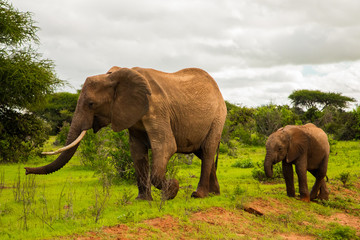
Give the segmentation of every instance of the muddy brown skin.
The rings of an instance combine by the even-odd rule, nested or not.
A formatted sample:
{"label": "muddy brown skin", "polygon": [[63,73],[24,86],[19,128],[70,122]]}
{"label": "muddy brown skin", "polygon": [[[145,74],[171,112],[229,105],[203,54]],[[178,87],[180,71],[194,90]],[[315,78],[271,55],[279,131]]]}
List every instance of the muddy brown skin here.
{"label": "muddy brown skin", "polygon": [[[264,169],[267,177],[272,177],[273,173],[273,165],[279,162],[282,162],[283,173],[286,185],[287,193],[288,197],[295,197],[293,165],[295,165],[295,169],[298,176],[300,196],[300,199],[307,202],[314,199],[328,199],[329,192],[324,179],[326,175],[330,148],[327,136],[322,129],[318,128],[313,124],[310,123],[302,126],[297,126],[289,125],[283,128],[281,128],[269,136],[266,145],[266,154],[264,164]],[[306,172],[309,171],[316,179],[315,183],[309,195]]]}
{"label": "muddy brown skin", "polygon": [[[177,179],[166,180],[165,176],[166,166],[171,156],[176,153],[194,153],[202,160],[200,180],[196,191],[192,193],[192,197],[206,197],[209,193],[220,194],[220,189],[216,175],[214,159],[221,135],[226,116],[226,105],[216,83],[209,74],[202,70],[194,68],[186,69],[173,73],[166,73],[151,69],[137,68],[130,69],[126,68],[113,67],[105,74],[98,75],[87,78],[80,94],[67,139],[67,144],[71,144],[83,131],[93,128],[94,132],[111,123],[112,129],[117,132],[129,128],[131,155],[133,159],[136,173],[139,192],[137,199],[151,200],[151,184],[165,192],[165,196],[169,199],[176,197],[179,187]],[[69,161],[76,151],[77,146],[65,151],[53,162],[45,166],[34,168],[26,168],[26,174],[48,174],[60,169]],[[148,149],[152,150],[153,165],[149,166]]]}

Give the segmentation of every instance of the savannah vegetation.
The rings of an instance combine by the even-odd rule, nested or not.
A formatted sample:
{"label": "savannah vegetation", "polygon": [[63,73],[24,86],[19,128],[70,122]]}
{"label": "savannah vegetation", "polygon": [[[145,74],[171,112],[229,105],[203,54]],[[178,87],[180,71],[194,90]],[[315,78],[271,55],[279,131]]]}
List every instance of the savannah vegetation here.
{"label": "savannah vegetation", "polygon": [[[76,154],[64,168],[48,176],[34,175],[25,176],[23,167],[29,164],[33,166],[53,161],[56,156],[44,157],[39,154],[42,150],[51,150],[64,144],[79,93],[55,92],[56,88],[65,83],[57,78],[51,60],[43,59],[33,48],[40,42],[36,35],[37,28],[29,13],[18,12],[12,5],[2,1],[0,5],[0,164],[0,239],[46,239],[59,237],[74,238],[81,236],[116,239],[116,233],[127,239],[140,236],[144,238],[241,239],[253,238],[278,239],[289,237],[316,239],[360,239],[360,233],[360,123],[360,107],[347,108],[348,104],[356,100],[337,93],[325,93],[320,91],[298,90],[290,94],[291,105],[276,105],[272,104],[251,108],[227,102],[228,115],[223,132],[217,172],[222,195],[193,200],[190,196],[195,189],[200,175],[200,160],[193,156],[179,154],[173,157],[168,166],[167,177],[179,179],[180,191],[174,200],[163,201],[161,192],[153,187],[153,201],[136,201],[137,189],[130,155],[127,130],[115,134],[108,126],[96,134],[89,131],[83,140]],[[275,166],[273,179],[266,179],[263,169],[266,138],[275,130],[289,124],[303,124],[311,122],[323,129],[328,135],[331,148],[328,171],[330,200],[307,203],[286,196],[286,191],[279,164]],[[104,227],[117,225],[118,233],[107,231]],[[314,178],[308,173],[308,186],[314,184]],[[153,223],[157,218],[160,224]]]}

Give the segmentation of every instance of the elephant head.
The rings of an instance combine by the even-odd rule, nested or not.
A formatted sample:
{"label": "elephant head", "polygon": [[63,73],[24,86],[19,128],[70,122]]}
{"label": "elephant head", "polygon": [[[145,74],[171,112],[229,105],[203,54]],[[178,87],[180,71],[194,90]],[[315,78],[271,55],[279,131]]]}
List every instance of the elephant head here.
{"label": "elephant head", "polygon": [[152,95],[148,81],[140,74],[134,70],[126,68],[112,67],[107,73],[90,77],[86,79],[80,94],[67,138],[67,146],[55,152],[47,152],[43,154],[56,154],[62,152],[57,159],[51,163],[44,166],[33,168],[26,167],[26,174],[48,174],[56,171],[63,167],[73,156],[80,142],[86,131],[92,128],[94,133],[111,123],[114,131],[119,131],[129,128],[141,119],[144,114],[148,111],[149,107],[148,95]]}
{"label": "elephant head", "polygon": [[270,135],[266,143],[266,154],[264,163],[264,167],[265,173],[267,177],[273,177],[273,165],[281,161],[286,161],[287,163],[291,163],[301,155],[305,152],[307,141],[307,137],[303,131],[295,127],[288,127],[286,128],[281,128],[275,132]]}

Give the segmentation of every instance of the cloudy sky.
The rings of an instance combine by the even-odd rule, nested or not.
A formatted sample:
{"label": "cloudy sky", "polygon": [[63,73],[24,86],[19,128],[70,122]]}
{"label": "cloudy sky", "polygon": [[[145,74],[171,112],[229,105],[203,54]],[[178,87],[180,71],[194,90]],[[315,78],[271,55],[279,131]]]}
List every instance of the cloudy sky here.
{"label": "cloudy sky", "polygon": [[252,107],[270,103],[281,104],[289,104],[288,97],[293,90],[304,89],[339,92],[346,96],[354,97],[360,104],[360,20],[359,16],[360,0],[305,0],[301,1],[273,0],[149,0],[100,0],[9,0],[19,11],[29,11],[35,14],[33,18],[41,29],[38,33],[41,44],[38,51],[55,62],[58,76],[71,84],[64,90],[75,92],[88,76],[104,73],[112,66],[131,67],[148,67],[168,72],[172,72],[188,67],[198,67],[207,71],[216,79],[226,101]]}

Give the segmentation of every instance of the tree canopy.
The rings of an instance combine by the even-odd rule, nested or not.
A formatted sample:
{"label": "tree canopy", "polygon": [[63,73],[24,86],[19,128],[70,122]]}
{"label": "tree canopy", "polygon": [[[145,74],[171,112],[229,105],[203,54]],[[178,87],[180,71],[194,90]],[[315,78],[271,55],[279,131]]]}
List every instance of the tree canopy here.
{"label": "tree canopy", "polygon": [[64,122],[70,123],[77,104],[78,96],[79,98],[79,93],[57,92],[58,93],[49,94],[46,98],[45,102],[39,106],[31,109],[32,112],[49,123],[52,129],[51,134],[57,134],[62,126]]}
{"label": "tree canopy", "polygon": [[39,45],[39,40],[36,34],[39,28],[35,26],[31,12],[21,12],[16,9],[6,1],[0,1],[0,153],[1,151],[0,161],[17,161],[21,158],[26,159],[34,148],[41,145],[46,140],[45,127],[42,121],[32,114],[29,109],[43,102],[46,96],[50,93],[54,92],[56,88],[62,84],[54,72],[54,65],[52,61],[47,59],[43,59],[41,55],[35,51],[33,46]]}
{"label": "tree canopy", "polygon": [[1,1],[0,4],[0,108],[19,109],[25,109],[32,105],[41,103],[46,95],[54,91],[62,82],[56,76],[54,72],[54,65],[52,61],[47,59],[42,59],[40,54],[33,49],[32,45],[40,43],[36,34],[38,28],[34,24],[31,13],[27,12],[20,12],[7,2]]}
{"label": "tree canopy", "polygon": [[350,97],[344,96],[340,93],[329,92],[325,93],[318,90],[295,90],[290,94],[288,98],[291,99],[292,103],[295,107],[304,107],[309,109],[312,108],[316,108],[320,107],[323,109],[329,106],[331,106],[338,109],[342,109],[347,107],[349,102],[355,102],[356,100]]}

